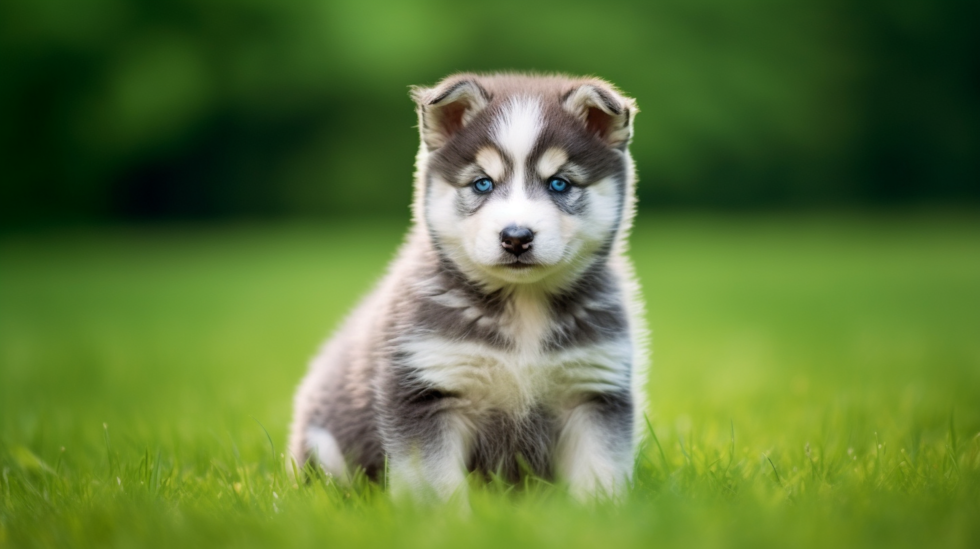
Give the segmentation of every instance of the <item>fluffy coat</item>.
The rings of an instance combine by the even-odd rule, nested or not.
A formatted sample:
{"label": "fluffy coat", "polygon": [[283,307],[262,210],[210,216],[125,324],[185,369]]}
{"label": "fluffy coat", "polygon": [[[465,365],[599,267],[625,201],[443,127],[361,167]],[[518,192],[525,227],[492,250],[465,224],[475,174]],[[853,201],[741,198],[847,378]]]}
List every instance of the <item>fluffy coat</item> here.
{"label": "fluffy coat", "polygon": [[296,395],[290,453],[300,465],[312,459],[327,472],[343,479],[357,466],[374,478],[383,472],[387,455],[391,490],[423,500],[445,500],[465,494],[468,472],[494,472],[516,481],[524,471],[565,482],[578,499],[620,495],[629,483],[641,412],[646,357],[644,316],[632,267],[626,255],[626,240],[634,214],[635,175],[628,149],[636,106],[609,84],[598,79],[551,76],[459,74],[431,88],[414,88],[421,136],[414,190],[413,226],[386,276],[315,358]]}

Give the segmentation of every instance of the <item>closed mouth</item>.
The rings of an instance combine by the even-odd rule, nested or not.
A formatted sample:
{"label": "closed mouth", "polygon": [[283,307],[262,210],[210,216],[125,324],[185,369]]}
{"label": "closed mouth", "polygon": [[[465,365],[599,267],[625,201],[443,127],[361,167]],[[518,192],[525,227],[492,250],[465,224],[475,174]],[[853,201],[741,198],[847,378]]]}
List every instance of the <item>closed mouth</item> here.
{"label": "closed mouth", "polygon": [[532,268],[538,266],[538,265],[534,263],[529,263],[517,261],[501,265],[507,268],[518,270],[527,269]]}

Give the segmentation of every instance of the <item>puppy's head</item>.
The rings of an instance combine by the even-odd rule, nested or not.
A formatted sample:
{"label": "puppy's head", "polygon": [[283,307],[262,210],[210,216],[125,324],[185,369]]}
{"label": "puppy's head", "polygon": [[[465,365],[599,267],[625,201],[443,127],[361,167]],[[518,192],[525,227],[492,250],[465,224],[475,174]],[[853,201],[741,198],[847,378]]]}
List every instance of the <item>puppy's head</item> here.
{"label": "puppy's head", "polygon": [[489,286],[538,283],[558,285],[569,284],[590,265],[608,255],[623,224],[632,213],[632,162],[627,151],[636,104],[601,80],[513,75],[456,75],[431,88],[417,88],[412,91],[418,106],[421,139],[415,215],[425,224],[438,251],[469,278]]}

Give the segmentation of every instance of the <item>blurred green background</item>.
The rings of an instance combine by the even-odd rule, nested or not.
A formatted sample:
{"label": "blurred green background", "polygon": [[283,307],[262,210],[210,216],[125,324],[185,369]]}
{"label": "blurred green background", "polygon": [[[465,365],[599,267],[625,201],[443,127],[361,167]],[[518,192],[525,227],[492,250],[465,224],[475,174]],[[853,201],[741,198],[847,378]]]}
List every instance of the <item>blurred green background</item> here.
{"label": "blurred green background", "polygon": [[406,214],[417,134],[408,85],[431,84],[452,71],[535,70],[593,74],[609,79],[638,100],[641,110],[633,150],[640,170],[642,206],[733,208],[980,203],[980,32],[980,4],[974,1],[717,0],[500,2],[301,0],[10,0],[0,3],[0,218],[4,227],[127,220],[316,217],[366,212]]}
{"label": "blurred green background", "polygon": [[[980,534],[980,90],[980,2],[883,0],[514,2],[479,3],[282,0],[2,0],[0,4],[0,547],[174,547],[403,546],[416,547],[979,547]],[[417,137],[408,85],[434,83],[450,72],[503,69],[595,74],[614,82],[641,105],[632,149],[639,168],[641,209],[630,243],[652,328],[653,351],[648,410],[652,433],[638,456],[636,482],[625,505],[614,509],[577,509],[547,490],[516,498],[491,490],[476,491],[472,521],[391,508],[377,486],[349,489],[326,483],[291,483],[284,454],[294,390],[317,346],[383,272],[406,228]]]}

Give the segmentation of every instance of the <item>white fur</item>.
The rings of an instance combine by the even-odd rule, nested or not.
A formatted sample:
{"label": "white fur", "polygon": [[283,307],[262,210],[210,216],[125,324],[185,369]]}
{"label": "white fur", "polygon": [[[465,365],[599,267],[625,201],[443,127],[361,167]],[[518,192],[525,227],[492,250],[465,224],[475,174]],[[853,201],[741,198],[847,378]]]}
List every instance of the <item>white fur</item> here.
{"label": "white fur", "polygon": [[577,404],[576,398],[582,394],[608,392],[628,385],[632,348],[628,340],[617,341],[549,353],[533,347],[504,350],[473,342],[450,340],[434,336],[405,343],[403,347],[409,354],[407,364],[417,369],[422,380],[465,396],[475,412],[496,409],[520,414],[528,410],[533,402],[550,402],[560,408]]}
{"label": "white fur", "polygon": [[615,499],[623,496],[630,479],[633,456],[630,448],[616,448],[602,431],[594,417],[595,412],[591,404],[583,404],[571,410],[567,417],[557,446],[556,469],[558,476],[568,483],[572,495],[582,501],[595,497]]}
{"label": "white fur", "polygon": [[450,416],[444,419],[449,423],[443,433],[443,439],[436,449],[423,456],[417,448],[408,448],[406,453],[391,461],[389,468],[391,490],[395,498],[403,499],[412,498],[417,501],[446,502],[454,499],[465,505],[466,499],[466,459],[472,437],[472,426],[457,416]]}
{"label": "white fur", "polygon": [[307,429],[306,437],[307,445],[311,455],[326,473],[340,479],[346,478],[346,465],[344,457],[336,440],[328,430],[312,426]]}
{"label": "white fur", "polygon": [[515,170],[522,172],[517,176],[518,180],[523,179],[523,165],[535,145],[543,124],[540,101],[536,98],[528,97],[517,97],[506,104],[500,117],[495,122],[493,131],[496,142],[501,146],[506,154],[513,159]]}

